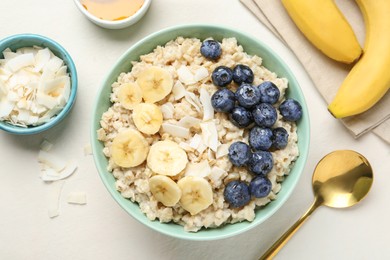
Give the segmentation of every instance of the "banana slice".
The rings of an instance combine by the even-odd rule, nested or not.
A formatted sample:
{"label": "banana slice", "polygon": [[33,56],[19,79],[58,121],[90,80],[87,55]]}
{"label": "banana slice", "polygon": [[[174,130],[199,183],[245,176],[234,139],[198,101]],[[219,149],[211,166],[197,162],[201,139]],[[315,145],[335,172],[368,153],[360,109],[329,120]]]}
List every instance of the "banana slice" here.
{"label": "banana slice", "polygon": [[172,90],[173,85],[173,81],[172,77],[169,72],[161,68],[153,66],[141,72],[137,79],[137,82],[141,89],[143,94],[143,98],[146,102],[150,103],[154,103],[159,101],[165,98]]}
{"label": "banana slice", "polygon": [[187,176],[179,180],[177,184],[181,190],[182,194],[180,201],[181,206],[186,210],[192,215],[194,215],[209,207],[213,201],[213,195],[212,188],[208,181],[203,178],[196,176]]}
{"label": "banana slice", "polygon": [[149,149],[149,145],[145,138],[136,130],[132,129],[128,129],[119,133],[114,139],[112,143],[111,150],[112,158],[116,164],[122,167],[134,167],[139,165],[143,163],[147,156]]}
{"label": "banana slice", "polygon": [[162,113],[160,109],[157,105],[148,103],[140,103],[133,108],[133,112],[132,116],[134,123],[138,130],[142,132],[143,133],[152,135],[158,132],[161,126],[163,121],[163,117]]}
{"label": "banana slice", "polygon": [[179,201],[181,197],[181,191],[178,185],[170,178],[166,176],[162,175],[155,175],[149,179],[149,184],[150,190],[153,195],[156,199],[158,201],[165,205],[165,206],[170,207],[176,205]]}
{"label": "banana slice", "polygon": [[176,143],[172,141],[160,141],[155,143],[151,146],[150,151],[147,158],[147,165],[153,172],[164,175],[170,176],[174,176],[180,173],[187,166],[188,160],[186,152]]}
{"label": "banana slice", "polygon": [[131,110],[133,109],[135,105],[141,103],[142,99],[142,92],[139,86],[134,82],[130,82],[132,83],[127,83],[123,84],[119,87],[118,94],[118,99],[121,105],[125,108]]}

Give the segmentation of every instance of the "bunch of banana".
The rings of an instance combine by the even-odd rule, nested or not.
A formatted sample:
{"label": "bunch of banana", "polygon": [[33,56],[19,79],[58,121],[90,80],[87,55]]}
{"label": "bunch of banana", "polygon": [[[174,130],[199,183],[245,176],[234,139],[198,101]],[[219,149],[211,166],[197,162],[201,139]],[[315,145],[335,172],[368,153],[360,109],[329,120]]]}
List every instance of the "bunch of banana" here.
{"label": "bunch of banana", "polygon": [[334,60],[348,64],[353,62],[359,58],[362,52],[361,48],[351,27],[343,15],[334,2],[334,0],[282,0],[282,2],[289,15],[297,26],[310,42],[326,55]]}
{"label": "bunch of banana", "polygon": [[[354,66],[340,87],[334,99],[327,109],[337,118],[341,118],[359,114],[366,111],[378,102],[385,94],[390,86],[390,73],[387,71],[390,66],[390,0],[356,0],[364,18],[366,29],[366,37],[362,55],[359,60]],[[327,55],[332,58],[339,61],[350,63],[360,56],[360,51],[357,42],[352,30],[338,9],[333,0],[281,0],[289,14],[297,25],[310,41]]]}
{"label": "bunch of banana", "polygon": [[356,0],[363,15],[366,27],[366,36],[363,56],[352,69],[340,87],[334,99],[328,107],[329,111],[337,118],[342,118],[358,114],[366,111],[378,102],[385,94],[390,86],[390,75],[389,71],[390,65],[390,0]]}

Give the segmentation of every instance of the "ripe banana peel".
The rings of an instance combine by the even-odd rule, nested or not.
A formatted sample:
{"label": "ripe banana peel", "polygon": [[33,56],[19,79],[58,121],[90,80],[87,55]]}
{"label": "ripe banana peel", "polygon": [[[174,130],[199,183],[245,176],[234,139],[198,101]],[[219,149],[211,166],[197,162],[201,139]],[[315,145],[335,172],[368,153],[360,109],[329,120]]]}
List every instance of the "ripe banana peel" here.
{"label": "ripe banana peel", "polygon": [[282,2],[289,15],[297,26],[310,42],[326,55],[331,58],[337,61],[349,64],[354,62],[360,57],[362,50],[350,25],[345,18],[334,2],[334,0],[282,0]]}
{"label": "ripe banana peel", "polygon": [[352,69],[340,87],[334,99],[327,109],[337,118],[342,118],[362,113],[370,108],[382,98],[390,87],[390,0],[355,0],[362,12],[366,27],[366,36],[364,48],[364,53],[361,58]]}

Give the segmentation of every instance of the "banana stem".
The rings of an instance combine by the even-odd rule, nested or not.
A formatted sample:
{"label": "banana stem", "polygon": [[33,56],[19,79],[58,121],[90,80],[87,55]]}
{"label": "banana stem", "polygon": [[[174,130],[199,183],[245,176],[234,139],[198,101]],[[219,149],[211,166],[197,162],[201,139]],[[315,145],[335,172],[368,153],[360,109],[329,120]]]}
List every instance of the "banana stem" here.
{"label": "banana stem", "polygon": [[296,232],[308,218],[318,207],[322,205],[323,200],[318,197],[316,197],[314,201],[310,207],[302,217],[292,226],[274,243],[259,259],[260,260],[266,260],[273,259],[276,255],[289,240]]}

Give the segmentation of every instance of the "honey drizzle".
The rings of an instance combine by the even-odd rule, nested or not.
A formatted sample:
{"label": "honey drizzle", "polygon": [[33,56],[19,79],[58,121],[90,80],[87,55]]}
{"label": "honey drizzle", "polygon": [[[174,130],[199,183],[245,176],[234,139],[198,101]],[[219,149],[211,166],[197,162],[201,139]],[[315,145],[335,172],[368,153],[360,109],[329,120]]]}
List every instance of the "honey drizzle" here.
{"label": "honey drizzle", "polygon": [[144,0],[79,0],[85,9],[93,15],[101,19],[111,21],[116,21],[125,19],[131,16],[137,12],[141,8],[144,3]]}

